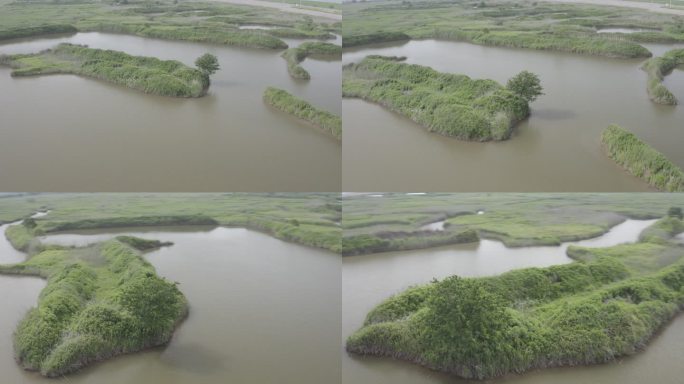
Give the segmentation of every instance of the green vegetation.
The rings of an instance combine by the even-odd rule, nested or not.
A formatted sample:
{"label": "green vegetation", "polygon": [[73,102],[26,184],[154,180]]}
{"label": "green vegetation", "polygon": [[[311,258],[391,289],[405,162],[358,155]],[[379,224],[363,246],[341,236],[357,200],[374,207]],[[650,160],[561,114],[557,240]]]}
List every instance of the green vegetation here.
{"label": "green vegetation", "polygon": [[669,161],[665,156],[631,133],[616,125],[612,125],[605,129],[602,135],[602,141],[609,157],[633,175],[642,179],[655,188],[671,192],[684,191],[684,174],[681,169]]}
{"label": "green vegetation", "polygon": [[342,125],[341,118],[326,111],[316,108],[309,103],[290,94],[285,90],[269,87],[264,91],[264,98],[265,102],[277,109],[290,114],[310,123],[335,137],[336,139],[341,141],[342,137]]}
{"label": "green vegetation", "polygon": [[641,68],[648,73],[647,89],[650,99],[658,104],[677,105],[677,99],[662,83],[665,76],[669,74],[678,66],[684,64],[684,49],[674,49],[666,53],[661,57],[650,58]]}
{"label": "green vegetation", "polygon": [[529,105],[525,99],[508,90],[493,80],[474,80],[464,75],[441,73],[427,67],[402,63],[400,58],[369,56],[360,62],[346,65],[343,70],[343,96],[360,98],[377,103],[391,110],[399,113],[424,126],[430,131],[464,140],[481,141],[509,139],[514,126],[529,115]]}
{"label": "green vegetation", "polygon": [[515,94],[525,99],[528,103],[533,101],[543,94],[543,88],[537,75],[534,74],[528,71],[522,71],[507,82],[506,88]]}
{"label": "green vegetation", "polygon": [[314,42],[306,42],[294,48],[290,48],[283,52],[282,56],[287,62],[288,73],[294,78],[301,79],[310,79],[310,74],[299,64],[309,56],[323,58],[341,59],[341,47],[330,43]]}
{"label": "green vegetation", "polygon": [[540,368],[557,366],[604,363],[621,356],[635,353],[645,346],[653,335],[684,307],[684,248],[671,240],[671,236],[684,230],[684,224],[678,219],[668,218],[654,225],[678,228],[657,242],[644,241],[607,248],[570,248],[567,253],[578,261],[566,265],[516,270],[495,277],[473,278],[450,277],[424,286],[411,288],[383,302],[369,313],[363,327],[348,338],[346,348],[350,353],[394,357],[467,378],[484,379]]}
{"label": "green vegetation", "polygon": [[[407,195],[403,193],[386,193],[381,197],[372,197],[368,195],[348,195],[343,198],[344,208],[342,250],[344,256],[407,249],[416,249],[447,245],[459,242],[458,234],[475,231],[478,237],[500,241],[509,247],[552,245],[559,245],[563,242],[576,241],[600,236],[628,218],[637,219],[651,219],[659,217],[670,208],[684,206],[684,194],[640,193],[639,204],[634,204],[634,194],[598,194],[576,193],[565,194],[511,193],[493,195],[466,193],[431,193],[424,195]],[[426,231],[425,224],[444,221],[444,230]]]}
{"label": "green vegetation", "polygon": [[[28,37],[54,33],[93,32],[122,33],[144,37],[222,44],[245,47],[272,49],[285,49],[288,45],[277,36],[291,36],[317,38],[331,38],[330,32],[340,32],[341,25],[326,18],[313,19],[305,15],[283,12],[265,7],[229,4],[218,2],[179,2],[175,0],[158,0],[154,2],[139,0],[120,1],[115,3],[92,0],[84,0],[64,2],[48,0],[4,2],[0,3],[0,38]],[[239,29],[245,25],[276,26],[280,28],[270,30]]]}
{"label": "green vegetation", "polygon": [[0,30],[0,40],[4,40],[11,39],[29,37],[40,35],[61,34],[73,34],[77,32],[77,30],[74,26],[65,24],[58,24],[56,25],[46,25],[27,27],[19,28],[8,30]]}
{"label": "green vegetation", "polygon": [[349,47],[365,45],[375,43],[389,42],[400,41],[406,41],[411,39],[411,37],[401,32],[380,32],[371,34],[344,36],[343,39],[343,47]]}
{"label": "green vegetation", "polygon": [[54,246],[30,257],[26,262],[8,266],[0,266],[0,273],[4,273],[40,276],[48,280],[46,288],[41,292],[37,307],[30,310],[19,324],[14,339],[16,359],[25,369],[38,371],[44,376],[55,377],[75,371],[89,364],[115,356],[165,344],[170,340],[175,329],[187,314],[187,301],[176,285],[157,276],[152,265],[141,258],[138,252],[120,241],[113,240],[83,248],[65,249]]}
{"label": "green vegetation", "polygon": [[33,237],[33,230],[23,225],[13,225],[8,227],[5,232],[5,236],[15,249],[22,251],[28,251],[29,247],[31,244]]}
{"label": "green vegetation", "polygon": [[[386,41],[407,40],[402,35],[412,39],[438,39],[460,41],[483,45],[558,51],[618,58],[650,57],[651,53],[638,42],[671,42],[684,41],[684,24],[679,16],[653,13],[641,10],[593,5],[549,3],[531,0],[491,0],[484,3],[470,0],[446,1],[412,0],[408,1],[382,1],[347,3],[343,4],[344,13],[343,40],[345,47]],[[597,33],[600,29],[613,27],[642,28],[653,31],[629,34],[615,33]]]}
{"label": "green vegetation", "polygon": [[0,64],[5,64],[13,67],[12,76],[29,76],[62,73],[69,74],[74,74],[106,81],[156,95],[179,97],[199,97],[205,95],[209,85],[209,75],[198,70],[188,67],[177,61],[165,61],[154,58],[128,55],[117,51],[95,49],[63,43],[52,49],[46,50],[36,54],[4,56],[0,56]]}
{"label": "green vegetation", "polygon": [[18,194],[0,197],[0,222],[4,223],[16,221],[29,216],[38,211],[50,210],[49,215],[34,219],[37,225],[34,231],[41,234],[50,232],[86,229],[145,226],[196,225],[214,225],[242,227],[263,232],[282,240],[340,252],[340,237],[341,205],[338,194],[326,193],[285,193],[263,194],[253,193],[203,194],[147,193],[143,194]]}
{"label": "green vegetation", "polygon": [[133,236],[125,236],[117,236],[116,239],[120,242],[128,245],[137,250],[142,251],[146,251],[156,249],[161,247],[174,245],[172,242],[164,242],[157,240],[152,240],[144,239]]}
{"label": "green vegetation", "polygon": [[196,67],[200,70],[206,75],[208,76],[213,74],[220,69],[217,57],[214,55],[207,53],[196,59],[195,63]]}

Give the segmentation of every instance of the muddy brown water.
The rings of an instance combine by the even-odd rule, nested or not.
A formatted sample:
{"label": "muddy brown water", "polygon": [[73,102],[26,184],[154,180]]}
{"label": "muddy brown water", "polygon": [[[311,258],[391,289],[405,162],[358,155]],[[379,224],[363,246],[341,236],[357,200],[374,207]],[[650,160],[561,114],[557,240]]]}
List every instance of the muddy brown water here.
{"label": "muddy brown water", "polygon": [[[343,258],[343,340],[361,326],[368,311],[388,297],[413,285],[427,283],[434,278],[440,279],[454,274],[471,277],[495,275],[514,269],[528,267],[541,267],[572,262],[564,253],[570,244],[594,247],[602,247],[637,241],[640,232],[655,221],[651,220],[626,220],[598,238],[568,243],[554,247],[538,247],[506,248],[501,242],[484,240],[479,243],[403,252],[395,252],[347,257]],[[485,382],[531,384],[554,383],[575,383],[588,384],[595,383],[634,384],[653,382],[670,384],[681,383],[681,362],[684,357],[684,316],[678,316],[641,352],[634,356],[621,358],[617,362],[602,365],[540,370]],[[342,365],[343,384],[419,384],[478,383],[435,372],[406,362],[382,358],[360,357],[343,352]]]}
{"label": "muddy brown water", "polygon": [[[104,33],[79,33],[72,36],[13,41],[0,44],[0,54],[31,53],[52,47],[61,42],[85,44],[93,48],[120,50],[130,54],[178,60],[192,67],[197,57],[207,52],[217,55],[222,69],[213,76],[209,96],[197,99],[180,99],[150,95],[100,81],[71,75],[57,75],[26,78],[12,78],[7,67],[0,68],[0,191],[38,190],[43,191],[264,191],[331,191],[341,189],[341,146],[335,139],[319,130],[268,106],[262,100],[263,91],[269,86],[279,87],[324,109],[336,114],[341,114],[340,85],[340,62],[308,59],[301,64],[311,73],[311,81],[297,81],[289,76],[280,51],[170,41]],[[303,40],[285,39],[291,47]]]}
{"label": "muddy brown water", "polygon": [[[179,283],[190,304],[190,315],[181,325],[168,346],[105,361],[63,378],[63,382],[76,383],[265,383],[315,384],[340,382],[340,343],[341,316],[340,257],[328,252],[284,242],[257,232],[239,228],[223,228],[182,227],[91,231],[54,235],[41,239],[46,242],[73,245],[82,245],[110,238],[121,233],[174,242],[173,246],[147,253],[144,257],[153,264],[160,275]],[[13,359],[11,337],[17,323],[29,308],[35,305],[39,293],[45,283],[41,279],[0,276],[0,304],[3,309],[0,319],[0,370],[3,374],[3,383],[49,383],[54,381],[20,369]]]}
{"label": "muddy brown water", "polygon": [[[646,92],[646,73],[639,69],[644,60],[622,60],[542,51],[488,47],[464,43],[432,40],[421,40],[404,43],[380,44],[345,51],[342,63],[357,62],[369,54],[406,56],[408,63],[429,66],[439,71],[465,74],[474,78],[489,78],[505,84],[508,79],[523,70],[529,70],[539,75],[546,94],[531,104],[532,115],[517,126],[509,141],[481,143],[465,142],[431,133],[413,122],[378,105],[356,99],[343,99],[343,190],[348,191],[390,190],[395,191],[583,191],[646,191],[651,187],[627,173],[603,154],[600,141],[601,131],[613,123],[617,123],[660,151],[680,167],[684,167],[684,152],[680,149],[684,138],[684,106],[664,106],[651,103]],[[684,80],[679,69],[665,80],[672,93],[684,95]],[[680,45],[648,44],[648,48],[657,56]]]}

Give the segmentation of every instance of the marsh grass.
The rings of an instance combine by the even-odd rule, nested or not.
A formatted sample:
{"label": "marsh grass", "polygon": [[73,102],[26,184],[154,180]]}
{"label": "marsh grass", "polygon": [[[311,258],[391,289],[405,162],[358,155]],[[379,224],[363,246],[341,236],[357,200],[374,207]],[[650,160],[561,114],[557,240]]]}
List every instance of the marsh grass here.
{"label": "marsh grass", "polygon": [[343,96],[359,98],[377,103],[393,111],[400,113],[433,132],[463,140],[476,141],[505,140],[509,138],[515,125],[530,114],[528,102],[493,80],[483,79],[474,80],[464,75],[441,73],[428,67],[402,63],[400,58],[376,56],[368,56],[358,63],[347,64],[343,69]]}
{"label": "marsh grass", "polygon": [[6,64],[13,68],[12,76],[31,76],[51,74],[74,74],[106,81],[151,94],[176,97],[199,97],[205,95],[209,86],[209,77],[197,69],[188,67],[177,61],[168,60],[164,61],[155,58],[129,55],[118,51],[94,49],[86,47],[63,43],[52,49],[46,50],[36,54],[18,55],[0,57],[0,64]]}
{"label": "marsh grass", "polygon": [[662,154],[640,139],[635,135],[616,125],[611,125],[603,131],[602,142],[609,157],[633,175],[642,179],[652,186],[658,189],[671,192],[684,191],[684,172],[670,161]]}
{"label": "marsh grass", "polygon": [[313,106],[309,103],[292,95],[285,90],[269,87],[264,91],[264,101],[268,104],[281,111],[285,112],[310,123],[333,136],[336,140],[341,141],[342,137],[342,125],[341,118],[329,112],[320,109]]}
{"label": "marsh grass", "polygon": [[663,83],[664,78],[674,70],[678,66],[684,64],[684,49],[675,49],[669,51],[662,56],[649,59],[641,68],[648,73],[647,83],[647,89],[650,99],[656,103],[668,105],[675,105],[679,102],[676,98]]}
{"label": "marsh grass", "polygon": [[286,60],[287,64],[288,72],[293,78],[309,80],[311,75],[299,64],[307,58],[311,56],[316,57],[321,57],[329,59],[341,59],[341,47],[330,43],[314,42],[305,42],[297,47],[287,49],[281,56]]}
{"label": "marsh grass", "polygon": [[[152,265],[142,259],[137,251],[120,241],[114,240],[82,248],[63,249],[59,247],[52,247],[32,256],[25,262],[8,266],[0,266],[0,273],[30,275],[36,275],[47,279],[47,285],[40,294],[37,307],[30,310],[18,325],[14,337],[14,348],[17,361],[25,369],[38,371],[44,376],[55,377],[70,373],[90,364],[122,354],[135,352],[168,343],[176,327],[187,314],[187,301],[176,285],[157,276]],[[139,238],[135,243],[146,242]]]}
{"label": "marsh grass", "polygon": [[[671,236],[663,242],[653,243],[646,241],[606,248],[571,248],[568,253],[578,261],[564,265],[516,270],[495,277],[472,278],[451,277],[426,285],[411,288],[388,299],[369,312],[363,327],[348,338],[346,348],[350,353],[394,357],[471,379],[487,379],[537,368],[603,363],[640,351],[655,333],[680,311],[684,303],[684,248],[670,240]],[[679,219],[666,219],[679,221],[676,233],[684,228]]]}

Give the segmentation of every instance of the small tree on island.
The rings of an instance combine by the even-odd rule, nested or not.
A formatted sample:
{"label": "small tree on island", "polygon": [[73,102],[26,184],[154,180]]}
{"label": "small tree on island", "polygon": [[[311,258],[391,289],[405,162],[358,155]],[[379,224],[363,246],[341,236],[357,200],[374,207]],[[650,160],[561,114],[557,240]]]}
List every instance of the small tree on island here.
{"label": "small tree on island", "polygon": [[682,211],[682,208],[678,207],[672,207],[668,209],[667,215],[670,217],[675,217],[681,220],[684,218],[684,215]]}
{"label": "small tree on island", "polygon": [[527,71],[523,71],[508,80],[506,87],[512,92],[526,100],[527,102],[531,102],[537,99],[537,97],[543,95],[543,87],[541,86],[539,77],[533,73]]}
{"label": "small tree on island", "polygon": [[213,74],[220,69],[217,57],[214,55],[209,53],[205,53],[205,54],[196,59],[195,64],[198,69],[208,76]]}

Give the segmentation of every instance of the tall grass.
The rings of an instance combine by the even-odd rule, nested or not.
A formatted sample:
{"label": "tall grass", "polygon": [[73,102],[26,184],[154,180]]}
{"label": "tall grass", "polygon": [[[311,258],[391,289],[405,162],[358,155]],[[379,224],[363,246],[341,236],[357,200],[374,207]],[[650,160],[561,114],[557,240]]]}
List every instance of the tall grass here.
{"label": "tall grass", "polygon": [[29,76],[60,73],[74,74],[102,80],[121,85],[147,93],[165,96],[180,97],[199,97],[205,95],[209,85],[209,77],[197,69],[188,67],[177,61],[169,60],[165,61],[149,57],[133,56],[117,51],[95,49],[63,43],[54,48],[35,54],[0,57],[0,62],[15,68],[11,76]]}
{"label": "tall grass", "polygon": [[652,186],[658,189],[671,192],[684,191],[684,173],[682,169],[670,162],[666,157],[633,134],[616,125],[612,125],[605,129],[602,135],[602,141],[609,157],[633,175],[642,179]]}
{"label": "tall grass", "polygon": [[0,29],[0,40],[11,39],[53,34],[73,34],[77,32],[77,30],[74,26],[66,24],[50,24],[46,25],[34,26],[11,29]]}
{"label": "tall grass", "polygon": [[264,101],[275,108],[299,118],[308,122],[328,133],[338,140],[342,140],[342,127],[341,118],[326,111],[316,108],[309,103],[290,94],[285,90],[269,87],[264,93]]}
{"label": "tall grass", "polygon": [[358,63],[346,65],[343,70],[343,96],[360,98],[374,102],[409,118],[433,132],[463,140],[477,141],[504,140],[509,138],[515,125],[529,115],[529,105],[524,99],[508,90],[493,80],[474,80],[464,75],[441,73],[427,67],[402,63],[399,58],[369,56]]}
{"label": "tall grass", "polygon": [[44,376],[57,377],[77,370],[94,362],[164,344],[169,341],[177,325],[187,314],[187,301],[175,285],[156,275],[154,268],[130,247],[119,241],[114,240],[84,248],[72,249],[62,249],[55,247],[35,255],[26,262],[0,268],[1,273],[27,274],[42,276],[49,281],[40,295],[37,307],[30,310],[19,324],[14,337],[16,359],[25,369],[38,371]]}
{"label": "tall grass", "polygon": [[648,73],[647,85],[647,90],[651,100],[659,104],[672,105],[676,105],[678,102],[675,96],[662,83],[666,75],[670,74],[677,66],[684,64],[684,49],[675,49],[669,51],[662,56],[649,59],[641,68]]}

